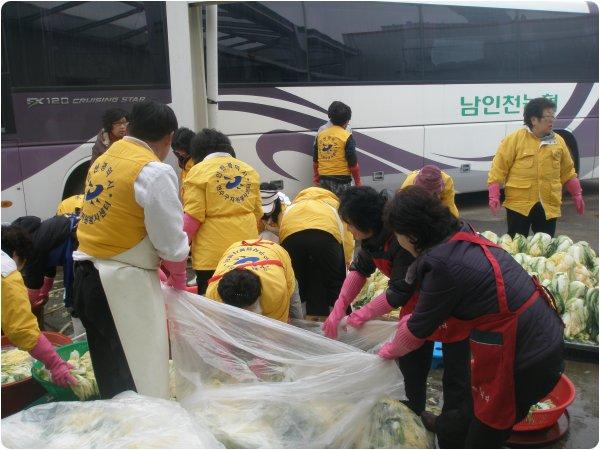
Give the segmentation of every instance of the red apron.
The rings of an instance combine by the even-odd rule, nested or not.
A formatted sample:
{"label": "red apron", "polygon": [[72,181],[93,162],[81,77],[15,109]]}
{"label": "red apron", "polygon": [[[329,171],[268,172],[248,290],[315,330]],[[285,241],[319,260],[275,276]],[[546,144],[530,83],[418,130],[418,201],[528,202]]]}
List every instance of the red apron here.
{"label": "red apron", "polygon": [[[556,310],[552,297],[544,290],[535,277],[533,279],[537,290],[515,311],[509,311],[502,272],[497,261],[490,251],[489,247],[502,248],[474,233],[458,232],[449,240],[454,241],[466,241],[480,246],[493,269],[496,282],[499,312],[482,316],[472,320],[451,319],[446,322],[446,336],[470,335],[471,363],[471,384],[475,416],[482,422],[495,429],[504,430],[512,427],[516,419],[514,368],[516,344],[517,320],[519,316],[540,298],[544,298],[554,310]],[[440,336],[442,342],[453,342],[444,340],[445,336]]]}

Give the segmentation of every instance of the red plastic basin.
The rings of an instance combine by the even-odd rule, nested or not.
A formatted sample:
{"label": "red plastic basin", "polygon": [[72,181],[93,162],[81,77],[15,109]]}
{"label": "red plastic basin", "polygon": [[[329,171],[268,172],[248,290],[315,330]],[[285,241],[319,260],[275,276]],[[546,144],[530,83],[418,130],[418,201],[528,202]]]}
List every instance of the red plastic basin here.
{"label": "red plastic basin", "polygon": [[[21,410],[27,405],[42,397],[46,392],[44,388],[32,378],[28,377],[26,379],[2,385],[1,390],[1,417],[3,418]],[[69,337],[59,333],[43,331],[42,332],[55,347],[59,347],[73,342]],[[7,347],[14,347],[6,335],[1,337],[1,346],[3,349]]]}
{"label": "red plastic basin", "polygon": [[569,405],[574,401],[575,395],[575,388],[572,382],[566,375],[562,374],[557,384],[554,388],[542,401],[550,399],[556,407],[550,409],[533,411],[529,417],[518,423],[513,427],[513,431],[531,431],[544,429],[553,426],[558,420]]}

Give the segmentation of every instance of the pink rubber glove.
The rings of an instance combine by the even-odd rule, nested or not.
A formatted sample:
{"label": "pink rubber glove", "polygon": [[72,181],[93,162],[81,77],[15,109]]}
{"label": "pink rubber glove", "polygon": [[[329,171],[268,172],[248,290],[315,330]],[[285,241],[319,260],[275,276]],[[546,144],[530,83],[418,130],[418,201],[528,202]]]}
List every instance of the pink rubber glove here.
{"label": "pink rubber glove", "polygon": [[191,243],[201,224],[202,223],[190,215],[184,212],[183,224],[184,222],[183,228],[188,237],[188,243]]}
{"label": "pink rubber glove", "polygon": [[353,166],[349,168],[355,183],[355,186],[362,186],[362,182],[360,176],[360,168],[358,163]]}
{"label": "pink rubber glove", "polygon": [[187,258],[183,260],[178,262],[162,260],[162,264],[169,273],[166,284],[178,290],[185,290],[187,283],[187,275],[186,271],[187,265]]}
{"label": "pink rubber glove", "polygon": [[576,210],[579,215],[583,215],[585,208],[585,204],[582,197],[582,189],[579,181],[576,176],[565,183],[565,187],[572,197],[576,207]]}
{"label": "pink rubber glove", "polygon": [[346,309],[359,293],[366,282],[366,277],[356,271],[350,271],[345,279],[339,295],[332,310],[327,319],[321,326],[325,336],[333,339],[337,338],[337,329],[340,322],[346,315]]}
{"label": "pink rubber glove", "polygon": [[347,324],[355,328],[360,328],[367,322],[377,317],[379,317],[390,312],[393,308],[387,301],[385,292],[384,292],[373,299],[368,303],[348,316]]}
{"label": "pink rubber glove", "polygon": [[40,297],[44,297],[48,296],[49,293],[53,286],[54,282],[54,278],[52,278],[44,277],[44,281],[39,294]]}
{"label": "pink rubber glove", "polygon": [[500,199],[500,187],[499,183],[495,182],[488,185],[489,207],[491,210],[492,214],[496,215],[501,206]]}
{"label": "pink rubber glove", "polygon": [[318,186],[320,181],[320,179],[318,171],[318,163],[314,163],[313,161],[313,177],[312,181],[314,185]]}
{"label": "pink rubber glove", "polygon": [[379,356],[384,359],[395,359],[403,356],[413,351],[422,346],[426,339],[416,338],[407,327],[407,323],[411,316],[411,313],[401,319],[398,324],[398,328],[393,339],[382,346],[378,353]]}
{"label": "pink rubber glove", "polygon": [[41,289],[28,289],[30,288],[27,289],[28,293],[28,297],[31,304],[33,305],[37,303],[40,297],[40,293]]}
{"label": "pink rubber glove", "polygon": [[67,387],[70,385],[77,385],[77,381],[70,373],[72,366],[68,363],[60,358],[52,345],[44,335],[40,334],[36,346],[29,352],[32,357],[42,362],[51,373],[52,381],[56,384],[62,387]]}
{"label": "pink rubber glove", "polygon": [[158,274],[159,278],[162,283],[167,283],[168,279],[167,275],[166,275],[160,267],[158,270]]}

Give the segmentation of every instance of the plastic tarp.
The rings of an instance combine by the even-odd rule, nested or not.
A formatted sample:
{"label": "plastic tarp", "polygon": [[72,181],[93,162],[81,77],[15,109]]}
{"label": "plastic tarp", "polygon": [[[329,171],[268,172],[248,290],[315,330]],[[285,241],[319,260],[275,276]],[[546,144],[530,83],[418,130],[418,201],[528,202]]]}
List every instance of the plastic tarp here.
{"label": "plastic tarp", "polygon": [[[388,447],[428,447],[432,445],[431,439],[415,416],[401,403],[386,398],[400,398],[403,394],[402,376],[395,362],[384,360],[346,343],[326,338],[316,333],[192,294],[165,290],[173,360],[176,370],[176,390],[178,401],[218,438],[228,448],[319,448]],[[391,430],[382,430],[381,421],[388,404],[394,404],[392,415],[397,419]],[[380,338],[358,338],[361,347],[366,348]],[[383,333],[389,338],[395,329],[392,322]],[[348,340],[358,345],[356,337],[346,336]],[[372,423],[372,416],[379,420],[377,424]],[[315,327],[304,323],[305,328]]]}
{"label": "plastic tarp", "polygon": [[176,402],[143,396],[130,391],[117,395],[113,399],[84,402],[60,402],[41,405],[20,412],[2,420],[2,443],[8,448],[222,448],[222,444],[216,440],[212,433],[196,421]]}

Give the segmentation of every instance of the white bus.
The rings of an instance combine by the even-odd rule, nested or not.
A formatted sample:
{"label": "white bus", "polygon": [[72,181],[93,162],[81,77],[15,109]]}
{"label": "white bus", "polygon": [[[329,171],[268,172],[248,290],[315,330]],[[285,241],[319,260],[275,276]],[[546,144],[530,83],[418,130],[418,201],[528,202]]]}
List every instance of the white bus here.
{"label": "white bus", "polygon": [[[433,162],[454,177],[458,192],[486,190],[487,169],[502,137],[522,125],[522,108],[529,99],[544,95],[558,104],[555,128],[568,142],[581,179],[598,177],[598,9],[594,2],[331,2],[225,2],[214,5],[186,2],[50,2],[17,2],[38,10],[39,21],[31,11],[8,14],[10,9],[24,9],[11,2],[3,6],[2,199],[14,202],[3,214],[13,217],[25,213],[50,216],[60,199],[74,192],[82,184],[101,112],[111,104],[127,105],[148,96],[171,102],[182,125],[194,128],[210,124],[230,136],[238,157],[256,167],[263,181],[279,181],[290,197],[311,183],[313,139],[317,128],[327,120],[326,108],[335,99],[353,107],[352,125],[363,182],[378,189],[397,188],[408,172]],[[41,70],[11,47],[27,45],[14,39],[30,33],[11,30],[39,24],[45,34],[59,27],[65,41],[35,49],[46,62]],[[58,144],[53,133],[60,127],[72,133],[83,128],[88,134]],[[6,98],[12,99],[12,136],[5,135]],[[44,81],[44,86],[22,84],[16,73]],[[32,129],[38,141],[32,143],[23,137]],[[12,85],[5,98],[5,72]],[[49,119],[35,119],[43,110]]]}

